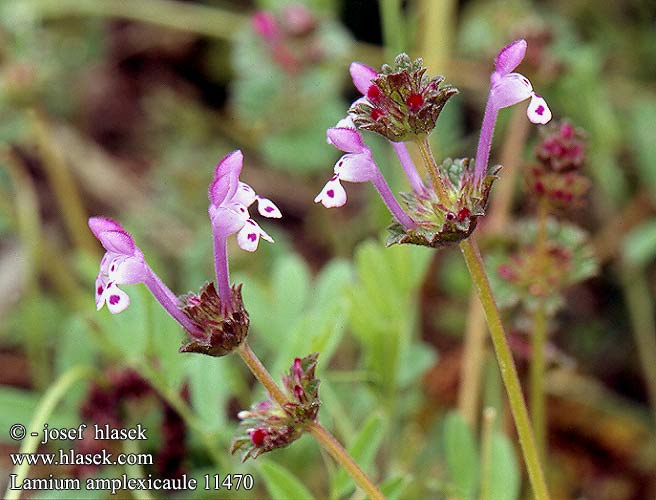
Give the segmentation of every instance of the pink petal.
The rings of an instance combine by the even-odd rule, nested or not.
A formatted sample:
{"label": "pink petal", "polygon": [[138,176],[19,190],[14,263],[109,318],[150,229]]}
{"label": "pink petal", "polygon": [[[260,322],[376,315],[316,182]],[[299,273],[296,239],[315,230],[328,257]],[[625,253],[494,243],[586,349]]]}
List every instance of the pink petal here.
{"label": "pink petal", "polygon": [[320,193],[315,197],[314,202],[317,203],[321,202],[326,208],[342,207],[346,203],[347,199],[346,193],[343,187],[339,181],[339,176],[335,176],[329,181],[328,181]]}
{"label": "pink petal", "polygon": [[339,175],[339,179],[350,182],[366,182],[374,179],[378,171],[377,167],[369,151],[358,154],[344,154],[337,162],[334,168],[334,172]]}
{"label": "pink petal", "polygon": [[125,255],[134,255],[137,249],[131,236],[126,232],[122,230],[113,230],[109,231],[103,231],[98,237],[98,238],[105,249],[109,252]]}
{"label": "pink petal", "polygon": [[501,78],[492,86],[490,99],[493,99],[494,104],[498,109],[514,105],[527,99],[533,94],[533,89],[529,80],[521,74],[515,73],[511,73]]}
{"label": "pink petal", "polygon": [[278,24],[274,16],[270,12],[262,11],[258,11],[252,16],[251,21],[252,26],[256,33],[258,33],[265,41],[273,41],[279,37],[279,29]]}
{"label": "pink petal", "polygon": [[329,142],[342,151],[350,153],[358,153],[363,152],[364,144],[358,130],[347,128],[331,128],[327,130],[327,135]]}
{"label": "pink petal", "polygon": [[109,231],[124,231],[121,225],[117,222],[111,219],[103,217],[92,217],[88,219],[88,223],[89,227],[95,236],[99,239],[102,232]]}
{"label": "pink petal", "polygon": [[505,46],[498,54],[495,60],[495,68],[497,73],[501,76],[509,75],[522,61],[525,55],[527,47],[527,41],[520,39]]}
{"label": "pink petal", "polygon": [[258,212],[263,216],[269,218],[281,218],[282,214],[276,205],[270,200],[262,197],[257,197],[258,205]]}
{"label": "pink petal", "polygon": [[231,184],[231,180],[229,175],[219,177],[215,178],[210,185],[208,192],[208,196],[211,203],[216,206],[220,206],[229,199],[228,197],[228,193],[230,190]]}
{"label": "pink petal", "polygon": [[214,231],[226,237],[240,230],[244,225],[245,220],[243,214],[240,213],[231,208],[223,207],[216,207],[210,204],[209,213],[213,231]]}
{"label": "pink petal", "polygon": [[235,150],[227,155],[220,161],[215,170],[214,177],[215,179],[223,177],[227,177],[229,186],[225,199],[229,199],[233,197],[238,187],[239,178],[243,163],[243,153],[239,150]]}
{"label": "pink petal", "polygon": [[361,94],[366,95],[367,91],[371,85],[371,80],[377,77],[378,73],[372,68],[361,63],[353,62],[350,66],[349,70],[355,86]]}
{"label": "pink petal", "polygon": [[532,123],[541,124],[546,124],[551,120],[552,114],[545,100],[540,96],[536,94],[533,94],[527,110],[527,116]]}
{"label": "pink petal", "polygon": [[138,257],[126,257],[122,256],[115,259],[109,264],[108,275],[110,281],[116,283],[117,285],[124,284],[132,284],[141,283],[145,281],[148,275],[148,272],[144,260]]}

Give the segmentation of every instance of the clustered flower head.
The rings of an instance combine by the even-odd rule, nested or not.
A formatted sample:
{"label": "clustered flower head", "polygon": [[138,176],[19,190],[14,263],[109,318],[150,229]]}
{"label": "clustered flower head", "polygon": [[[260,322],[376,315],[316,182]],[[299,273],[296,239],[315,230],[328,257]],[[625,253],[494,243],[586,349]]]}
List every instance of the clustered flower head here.
{"label": "clustered flower head", "polygon": [[540,199],[545,199],[553,209],[559,209],[581,205],[590,187],[590,181],[586,176],[580,173],[586,159],[585,142],[585,133],[580,129],[576,129],[569,121],[564,121],[558,124],[552,125],[542,132],[542,141],[536,146],[535,155],[538,163],[530,166],[527,172],[526,186],[530,193]]}
{"label": "clustered flower head", "polygon": [[457,89],[449,85],[442,85],[444,77],[438,76],[431,79],[427,75],[421,59],[413,61],[405,54],[401,54],[395,58],[393,66],[383,65],[380,74],[363,65],[351,65],[351,72],[358,88],[365,96],[354,103],[349,111],[354,116],[353,120],[359,128],[376,132],[392,141],[401,142],[423,137],[432,131],[441,111],[448,99],[458,93]]}
{"label": "clustered flower head", "polygon": [[[332,177],[314,200],[329,208],[344,206],[347,200],[346,192],[340,181],[372,182],[395,219],[389,229],[388,244],[407,243],[436,247],[455,243],[469,236],[475,228],[479,217],[483,217],[492,184],[500,167],[488,165],[493,133],[498,113],[501,109],[530,99],[527,111],[528,119],[534,123],[545,124],[551,119],[551,113],[544,99],[535,93],[529,79],[514,71],[524,58],[526,51],[526,41],[518,40],[503,48],[496,58],[475,161],[469,158],[447,159],[439,166],[433,158],[427,139],[446,102],[459,91],[444,82],[444,77],[428,78],[420,60],[411,61],[405,53],[397,57],[393,66],[384,65],[380,72],[359,63],[352,63],[350,69],[354,85],[364,95],[353,103],[346,118],[327,131],[328,142],[345,153],[335,164]],[[361,134],[361,130],[373,131],[387,138],[394,148],[412,190],[402,194],[403,209],[388,186]],[[407,150],[405,142],[413,142],[418,145],[430,176],[425,182],[420,176]]]}
{"label": "clustered flower head", "polygon": [[318,389],[320,381],[315,375],[318,353],[314,353],[302,358],[295,358],[289,371],[282,379],[284,391],[288,401],[281,407],[275,404],[269,399],[256,403],[248,410],[241,411],[238,416],[241,421],[237,437],[233,441],[231,452],[245,451],[241,459],[256,458],[263,453],[287,446],[299,438],[303,434],[305,425],[316,420],[320,405],[318,394]]}
{"label": "clustered flower head", "polygon": [[112,314],[119,313],[129,306],[129,296],[118,286],[144,283],[168,313],[184,328],[191,339],[180,349],[185,352],[198,352],[214,356],[223,356],[238,346],[246,337],[249,324],[248,315],[243,306],[240,286],[230,287],[227,252],[227,238],[236,232],[238,245],[243,249],[251,252],[257,249],[260,238],[273,243],[273,239],[250,217],[249,208],[256,202],[260,215],[270,218],[279,218],[283,215],[271,200],[258,196],[250,185],[239,181],[244,157],[240,151],[234,151],[223,158],[216,167],[213,180],[209,188],[209,214],[214,242],[216,283],[206,283],[198,294],[188,294],[179,298],[163,283],[146,262],[143,252],[136,246],[132,237],[118,222],[102,217],[89,218],[89,227],[106,250],[96,281],[96,305],[99,310],[106,304]]}

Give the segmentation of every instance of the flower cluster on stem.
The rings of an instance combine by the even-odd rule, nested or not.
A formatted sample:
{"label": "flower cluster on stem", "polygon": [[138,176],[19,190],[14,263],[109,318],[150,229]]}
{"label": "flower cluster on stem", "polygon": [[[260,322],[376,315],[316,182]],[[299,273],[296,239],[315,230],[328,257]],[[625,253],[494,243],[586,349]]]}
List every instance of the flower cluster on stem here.
{"label": "flower cluster on stem", "polygon": [[[354,85],[363,95],[351,105],[348,116],[327,132],[328,142],[345,153],[333,167],[334,175],[314,200],[329,208],[340,207],[347,202],[346,192],[340,182],[372,182],[395,219],[389,230],[388,244],[407,243],[436,247],[456,243],[468,237],[476,227],[477,219],[484,215],[490,190],[499,167],[488,167],[493,132],[499,110],[530,98],[527,115],[533,123],[546,123],[551,119],[551,113],[544,99],[535,93],[529,80],[521,74],[513,72],[523,59],[526,51],[526,41],[518,40],[503,48],[496,59],[475,161],[468,159],[446,159],[440,166],[433,157],[428,139],[445,104],[458,90],[444,83],[444,77],[428,77],[420,59],[412,61],[404,54],[399,55],[392,66],[384,65],[380,72],[359,63],[351,63],[350,70]],[[392,144],[411,188],[409,192],[401,194],[405,211],[392,193],[359,130],[373,131],[387,138]],[[427,181],[422,180],[407,150],[406,142],[414,143],[418,147],[428,173]]]}
{"label": "flower cluster on stem", "polygon": [[111,313],[116,314],[126,309],[130,303],[129,295],[117,286],[144,283],[159,303],[184,328],[191,340],[181,350],[220,356],[228,353],[242,342],[248,330],[248,316],[244,310],[239,287],[230,287],[226,238],[236,233],[239,246],[246,251],[256,251],[260,238],[273,242],[272,238],[250,217],[249,207],[257,202],[258,212],[265,217],[280,218],[282,214],[276,205],[268,199],[258,196],[250,185],[239,181],[243,160],[242,151],[234,151],[221,160],[215,169],[214,178],[209,188],[209,213],[213,236],[215,255],[216,289],[212,283],[204,285],[199,294],[189,294],[179,298],[169,289],[147,264],[143,253],[136,245],[131,235],[116,221],[102,217],[89,218],[89,227],[106,251],[101,263],[96,282],[96,303],[98,310],[106,304]]}

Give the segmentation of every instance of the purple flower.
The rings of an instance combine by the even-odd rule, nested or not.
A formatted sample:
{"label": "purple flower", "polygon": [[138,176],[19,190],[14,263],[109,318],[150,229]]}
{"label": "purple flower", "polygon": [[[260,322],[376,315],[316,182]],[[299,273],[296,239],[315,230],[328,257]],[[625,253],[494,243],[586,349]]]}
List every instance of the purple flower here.
{"label": "purple flower", "polygon": [[480,183],[486,174],[493,134],[497,116],[500,109],[514,105],[530,98],[531,100],[527,109],[527,115],[530,121],[537,124],[545,124],[551,119],[552,115],[544,99],[535,93],[530,82],[525,76],[513,72],[521,62],[525,55],[527,44],[525,40],[518,40],[502,48],[495,60],[495,70],[491,76],[491,88],[486,106],[476,158],[475,167],[475,182]]}
{"label": "purple flower", "polygon": [[533,91],[530,81],[522,75],[513,71],[522,61],[526,52],[527,44],[525,40],[518,40],[502,48],[495,60],[495,70],[491,76],[491,82],[490,99],[494,101],[496,107],[501,108],[511,106],[530,98],[530,103],[527,109],[527,115],[530,121],[537,124],[547,124],[551,119],[552,115],[544,99]]}
{"label": "purple flower", "polygon": [[224,304],[230,304],[230,289],[227,256],[227,237],[237,232],[237,243],[242,249],[253,252],[257,249],[260,238],[273,242],[272,238],[251,218],[248,209],[256,200],[260,215],[270,218],[281,218],[282,214],[276,205],[268,199],[258,196],[252,188],[239,180],[243,162],[243,154],[239,149],[228,154],[220,161],[215,170],[214,179],[209,188],[209,196],[210,204],[208,210],[211,222],[214,240],[215,264],[218,294]]}
{"label": "purple flower", "polygon": [[320,202],[326,207],[330,208],[343,206],[347,200],[346,192],[339,181],[356,182],[364,182],[371,181],[380,194],[388,208],[397,220],[407,228],[411,228],[415,226],[414,222],[402,209],[395,198],[374,160],[370,149],[364,143],[360,134],[352,125],[348,117],[337,124],[342,125],[327,130],[327,141],[338,149],[346,153],[337,162],[334,167],[334,174],[314,200],[316,204]]}
{"label": "purple flower", "polygon": [[132,237],[120,224],[111,219],[100,217],[93,217],[88,219],[88,224],[92,232],[105,248],[106,252],[101,262],[99,272],[97,277],[95,294],[97,309],[100,310],[105,304],[113,315],[126,309],[130,303],[129,296],[117,286],[144,283],[154,296],[171,316],[177,321],[193,336],[201,335],[200,328],[185,315],[179,308],[180,303],[178,299],[155,274],[145,261],[142,251],[136,246]]}

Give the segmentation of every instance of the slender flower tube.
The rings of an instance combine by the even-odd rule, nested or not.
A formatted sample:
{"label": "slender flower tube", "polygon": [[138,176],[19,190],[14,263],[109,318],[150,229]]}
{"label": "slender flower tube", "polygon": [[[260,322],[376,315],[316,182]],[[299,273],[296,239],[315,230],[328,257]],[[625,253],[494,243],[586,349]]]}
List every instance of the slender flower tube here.
{"label": "slender flower tube", "polygon": [[530,102],[527,111],[527,116],[532,123],[545,124],[550,121],[552,115],[544,99],[535,92],[529,80],[524,75],[512,72],[521,62],[525,56],[527,45],[526,40],[518,40],[506,46],[500,51],[495,60],[495,70],[491,76],[491,86],[484,115],[475,163],[475,182],[480,183],[486,174],[494,129],[499,110],[513,105],[530,98]]}
{"label": "slender flower tube", "polygon": [[243,154],[239,149],[228,154],[220,161],[215,170],[214,179],[209,188],[209,196],[210,204],[208,210],[211,222],[214,242],[216,278],[219,298],[226,306],[231,303],[230,298],[231,292],[229,278],[227,255],[227,237],[236,233],[238,245],[244,250],[252,252],[257,249],[260,238],[273,243],[272,238],[251,218],[248,209],[257,200],[259,215],[270,218],[281,218],[282,214],[276,205],[268,199],[258,196],[252,188],[239,180],[243,164]]}
{"label": "slender flower tube", "polygon": [[[360,99],[365,99],[371,101],[375,101],[381,92],[376,85],[372,83],[372,79],[377,77],[378,74],[375,69],[361,63],[353,62],[349,69],[354,85],[365,97]],[[409,154],[405,143],[390,141],[396,153],[413,190],[417,193],[422,195],[426,193],[426,188]],[[352,108],[356,106],[357,101],[350,107]]]}
{"label": "slender flower tube", "polygon": [[111,219],[100,217],[93,217],[88,220],[88,224],[92,232],[105,248],[106,252],[101,262],[95,286],[95,296],[98,311],[106,304],[112,314],[120,313],[128,307],[130,303],[129,296],[117,285],[144,283],[156,299],[173,318],[193,337],[198,337],[202,335],[201,329],[180,310],[180,302],[170,289],[163,283],[145,261],[143,253],[135,244],[130,234],[118,223]]}
{"label": "slender flower tube", "polygon": [[346,154],[341,157],[334,166],[334,174],[314,200],[316,204],[320,202],[326,207],[330,208],[343,206],[347,200],[346,191],[339,181],[356,182],[372,182],[380,194],[391,213],[403,226],[409,229],[415,227],[415,223],[401,208],[374,160],[370,149],[365,145],[359,133],[355,128],[336,127],[327,130],[328,141]]}

